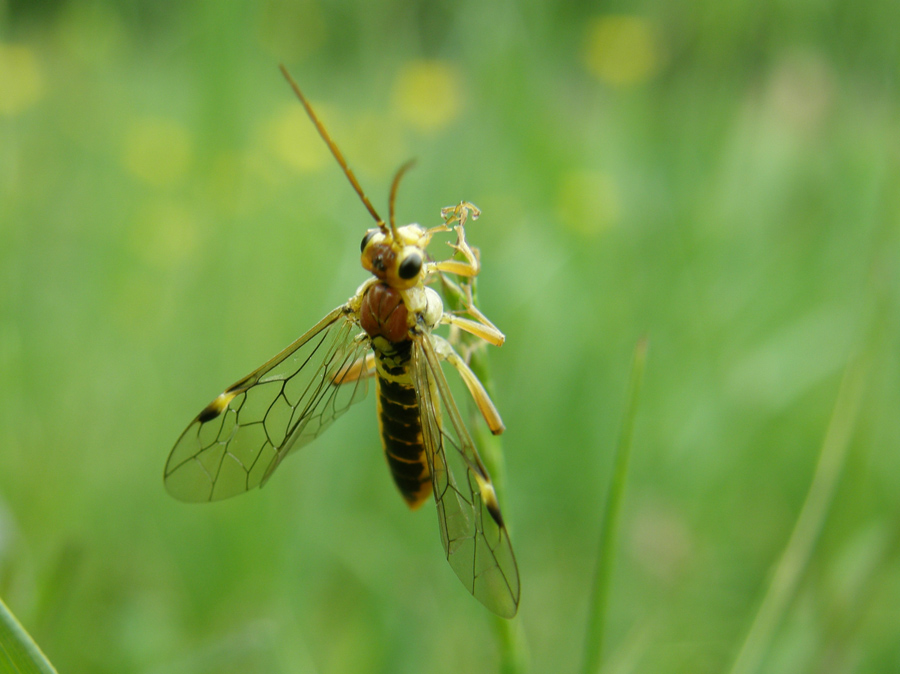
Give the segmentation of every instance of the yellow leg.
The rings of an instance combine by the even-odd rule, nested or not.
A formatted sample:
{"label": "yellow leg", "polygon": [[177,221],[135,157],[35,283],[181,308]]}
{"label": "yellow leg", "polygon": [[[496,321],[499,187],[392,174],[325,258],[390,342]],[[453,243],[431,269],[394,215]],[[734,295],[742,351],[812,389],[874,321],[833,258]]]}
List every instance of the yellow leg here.
{"label": "yellow leg", "polygon": [[477,321],[446,313],[441,317],[441,322],[460,329],[482,339],[495,346],[501,346],[505,341],[505,335],[501,332],[489,322]]}
{"label": "yellow leg", "polygon": [[472,295],[472,288],[469,283],[457,284],[442,274],[440,279],[457,297],[461,298],[464,312],[472,316],[475,320],[467,319],[452,313],[445,313],[442,317],[442,323],[450,325],[474,335],[495,346],[501,346],[505,341],[505,336],[475,305]]}
{"label": "yellow leg", "polygon": [[428,263],[427,273],[443,272],[465,277],[476,277],[480,270],[480,262],[476,251],[469,246],[465,239],[464,224],[470,217],[473,221],[480,216],[481,212],[475,205],[469,202],[463,201],[455,206],[441,208],[441,216],[445,223],[426,230],[425,241],[429,240],[434,233],[450,231],[452,226],[457,235],[457,244],[449,244],[454,250],[462,254],[466,260],[446,260]]}
{"label": "yellow leg", "polygon": [[460,356],[456,352],[448,341],[437,335],[432,335],[435,351],[440,358],[448,362],[458,371],[474,400],[479,410],[485,419],[492,434],[499,435],[505,428],[499,413],[479,379]]}
{"label": "yellow leg", "polygon": [[428,267],[428,273],[439,272],[453,274],[462,277],[471,278],[477,276],[480,271],[480,261],[476,252],[467,243],[463,226],[459,224],[453,228],[457,235],[457,244],[448,244],[452,248],[463,255],[466,260],[459,260],[451,259],[430,263]]}
{"label": "yellow leg", "polygon": [[462,227],[470,215],[474,221],[481,215],[480,209],[470,202],[462,201],[459,204],[441,209],[441,216],[444,220],[447,227],[457,222]]}
{"label": "yellow leg", "polygon": [[344,367],[335,374],[332,380],[334,384],[341,384],[352,383],[362,379],[370,377],[375,374],[375,358],[374,353],[370,352],[367,356],[360,358]]}

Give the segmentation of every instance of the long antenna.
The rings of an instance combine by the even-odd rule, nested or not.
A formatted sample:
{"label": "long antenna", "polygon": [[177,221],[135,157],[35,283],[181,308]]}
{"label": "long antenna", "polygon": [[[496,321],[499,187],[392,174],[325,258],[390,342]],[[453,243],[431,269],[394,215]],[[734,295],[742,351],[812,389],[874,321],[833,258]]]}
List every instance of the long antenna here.
{"label": "long antenna", "polygon": [[389,204],[389,217],[392,236],[397,240],[397,236],[395,220],[395,201],[400,181],[404,174],[417,162],[413,159],[408,161],[400,167],[394,177],[390,191]]}
{"label": "long antenna", "polygon": [[[323,124],[319,120],[310,104],[284,65],[280,64],[280,70],[294,91],[320,135],[341,167],[356,192],[369,212],[382,230],[386,229],[384,221],[380,217],[365,194],[356,178],[336,144],[331,139]],[[393,201],[390,209],[393,213]]]}

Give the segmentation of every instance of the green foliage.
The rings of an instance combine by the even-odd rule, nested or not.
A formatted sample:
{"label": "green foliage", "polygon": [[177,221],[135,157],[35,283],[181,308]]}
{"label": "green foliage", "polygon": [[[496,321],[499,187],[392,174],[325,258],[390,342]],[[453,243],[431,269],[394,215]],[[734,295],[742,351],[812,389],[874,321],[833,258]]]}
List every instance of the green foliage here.
{"label": "green foliage", "polygon": [[654,351],[642,392],[606,610],[604,659],[609,671],[722,672],[735,663],[802,514],[848,362],[869,363],[831,498],[758,654],[758,672],[897,671],[900,592],[900,320],[900,72],[895,1],[618,3],[608,13],[589,3],[169,2],[94,0],[87,2],[0,3],[0,593],[61,672],[490,672],[501,665],[491,616],[463,590],[443,559],[433,510],[407,513],[381,459],[373,401],[363,402],[283,467],[265,489],[217,504],[189,506],[167,497],[160,478],[166,456],[185,425],[218,392],[277,352],[350,295],[366,275],[358,264],[359,242],[371,222],[277,70],[283,61],[309,97],[379,212],[385,215],[391,176],[405,160],[418,158],[397,195],[398,220],[437,224],[441,207],[471,199],[484,214],[465,231],[480,253],[479,307],[508,337],[502,349],[489,348],[492,394],[505,422],[502,499],[523,581],[521,608],[505,639],[519,639],[534,672],[575,672],[580,668],[601,511],[611,479],[633,344],[646,333]]}
{"label": "green foliage", "polygon": [[612,586],[615,554],[618,550],[618,538],[619,518],[624,500],[629,468],[634,428],[646,364],[648,343],[646,338],[641,338],[635,348],[627,403],[615,455],[614,467],[604,505],[597,554],[597,563],[588,608],[588,614],[583,672],[589,674],[599,671],[603,661],[603,645],[605,637],[610,592]]}
{"label": "green foliage", "polygon": [[11,674],[55,674],[56,670],[52,666],[30,636],[24,629],[2,600],[0,600],[0,672]]}

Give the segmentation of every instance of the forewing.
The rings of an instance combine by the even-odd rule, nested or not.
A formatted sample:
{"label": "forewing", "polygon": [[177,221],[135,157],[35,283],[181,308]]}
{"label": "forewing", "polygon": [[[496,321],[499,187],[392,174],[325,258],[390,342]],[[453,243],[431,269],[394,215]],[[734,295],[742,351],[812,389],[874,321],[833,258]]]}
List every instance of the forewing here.
{"label": "forewing", "polygon": [[413,369],[423,428],[423,439],[432,474],[433,486],[442,542],[449,563],[466,588],[489,609],[504,617],[512,617],[516,614],[520,593],[520,584],[516,562],[492,485],[454,401],[429,335],[424,333],[414,338]]}
{"label": "forewing", "polygon": [[362,376],[341,384],[342,372],[365,354],[369,344],[368,339],[358,337],[360,330],[353,313],[346,305],[332,311],[315,326],[268,362],[230,387],[205,408],[185,430],[174,447],[167,461],[164,478],[168,492],[180,500],[196,502],[225,499],[263,484],[287,454],[314,439],[353,404],[363,399],[367,391],[367,378]]}

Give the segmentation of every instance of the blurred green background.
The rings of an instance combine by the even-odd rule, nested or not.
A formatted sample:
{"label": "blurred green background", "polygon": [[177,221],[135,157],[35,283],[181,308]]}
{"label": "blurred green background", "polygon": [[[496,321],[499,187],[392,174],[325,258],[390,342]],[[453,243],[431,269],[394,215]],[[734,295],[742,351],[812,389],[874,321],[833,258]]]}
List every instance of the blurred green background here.
{"label": "blurred green background", "polygon": [[900,671],[900,245],[900,6],[893,0],[626,2],[227,2],[6,0],[0,10],[0,593],[62,672],[491,672],[499,666],[494,620],[461,586],[442,557],[432,505],[410,515],[394,489],[381,456],[371,399],[285,465],[265,489],[215,505],[185,506],[166,495],[160,475],[168,452],[185,425],[219,391],[278,351],[351,294],[366,275],[358,264],[359,239],[372,223],[277,70],[283,61],[299,81],[383,215],[393,170],[411,156],[419,160],[399,191],[398,219],[435,225],[440,208],[467,198],[484,210],[467,234],[482,254],[481,308],[507,335],[507,344],[490,352],[496,400],[507,424],[505,509],[524,582],[518,629],[535,672],[574,672],[579,667],[602,509],[623,414],[633,344],[649,334],[650,352],[622,520],[609,616],[607,672],[726,672],[741,646],[804,502],[848,363],[861,363],[858,408],[825,527],[760,664],[764,672]]}

